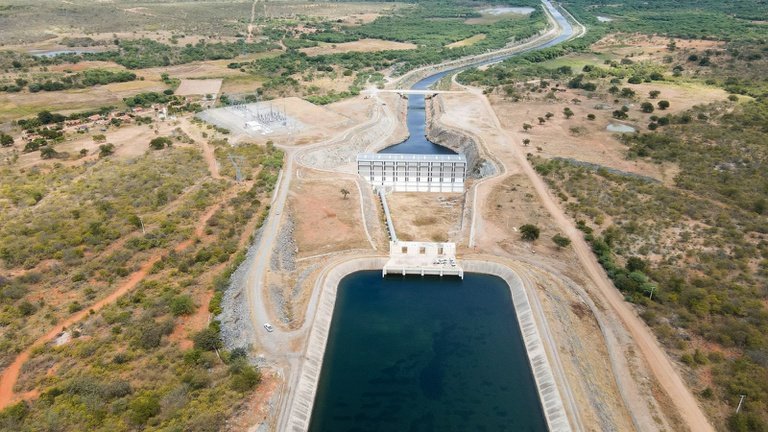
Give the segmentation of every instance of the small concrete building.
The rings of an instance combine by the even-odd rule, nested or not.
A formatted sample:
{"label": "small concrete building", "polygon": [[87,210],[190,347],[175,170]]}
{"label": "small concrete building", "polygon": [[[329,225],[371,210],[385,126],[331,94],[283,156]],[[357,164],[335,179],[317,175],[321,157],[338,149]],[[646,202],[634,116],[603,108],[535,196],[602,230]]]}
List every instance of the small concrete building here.
{"label": "small concrete building", "polygon": [[430,275],[444,276],[455,275],[463,278],[463,270],[456,260],[456,244],[451,242],[422,242],[390,241],[390,257],[382,272],[383,276],[390,274],[404,275],[408,274],[425,276]]}
{"label": "small concrete building", "polygon": [[382,186],[398,192],[463,192],[467,168],[467,161],[465,155],[423,154],[366,153],[357,155],[358,174],[367,180],[372,186]]}

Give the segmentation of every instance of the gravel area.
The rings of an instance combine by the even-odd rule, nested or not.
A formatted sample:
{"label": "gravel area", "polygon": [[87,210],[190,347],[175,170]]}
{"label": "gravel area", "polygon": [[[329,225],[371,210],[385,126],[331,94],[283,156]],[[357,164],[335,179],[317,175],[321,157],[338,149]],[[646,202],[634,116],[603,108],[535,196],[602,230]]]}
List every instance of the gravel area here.
{"label": "gravel area", "polygon": [[325,170],[335,170],[341,165],[354,163],[358,154],[365,152],[367,148],[390,136],[396,125],[394,116],[384,114],[382,107],[377,106],[372,121],[356,128],[353,133],[345,134],[339,141],[305,153],[300,156],[300,163],[308,167]]}
{"label": "gravel area", "polygon": [[297,245],[294,237],[295,223],[292,217],[287,216],[276,239],[276,244],[270,260],[270,267],[272,271],[277,272],[281,271],[288,272],[293,272],[296,268],[296,257]]}
{"label": "gravel area", "polygon": [[248,306],[245,297],[245,293],[248,269],[252,267],[256,256],[259,242],[262,233],[260,228],[255,234],[253,243],[249,247],[244,260],[230,278],[229,285],[224,294],[222,305],[222,313],[215,318],[221,322],[221,337],[225,347],[229,350],[241,347],[248,348],[255,339],[255,330],[249,316]]}
{"label": "gravel area", "polygon": [[292,299],[297,299],[302,292],[303,285],[306,280],[322,263],[317,263],[308,266],[299,273],[291,293]]}

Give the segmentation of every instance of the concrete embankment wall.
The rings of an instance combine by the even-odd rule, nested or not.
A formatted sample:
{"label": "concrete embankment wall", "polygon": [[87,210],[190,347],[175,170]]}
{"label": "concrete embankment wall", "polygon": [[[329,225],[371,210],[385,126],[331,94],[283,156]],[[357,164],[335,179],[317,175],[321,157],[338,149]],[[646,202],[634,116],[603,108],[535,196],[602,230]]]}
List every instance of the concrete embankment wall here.
{"label": "concrete embankment wall", "polygon": [[[369,270],[381,270],[388,259],[381,256],[349,260],[330,268],[319,286],[321,291],[303,363],[299,371],[300,376],[292,399],[288,406],[287,431],[304,432],[308,429],[334,310],[338,285],[345,276],[358,271]],[[498,263],[468,260],[460,262],[466,272],[484,273],[500,277],[508,284],[531,367],[549,430],[553,432],[563,432],[572,430],[569,423],[544,347],[522,280],[511,268]]]}
{"label": "concrete embankment wall", "polygon": [[467,176],[476,179],[494,175],[497,171],[496,167],[489,159],[485,158],[480,146],[478,138],[465,131],[449,127],[440,121],[440,118],[444,109],[442,104],[438,98],[433,97],[427,100],[426,104],[427,114],[427,124],[426,135],[429,140],[440,145],[451,149],[463,155],[467,158]]}

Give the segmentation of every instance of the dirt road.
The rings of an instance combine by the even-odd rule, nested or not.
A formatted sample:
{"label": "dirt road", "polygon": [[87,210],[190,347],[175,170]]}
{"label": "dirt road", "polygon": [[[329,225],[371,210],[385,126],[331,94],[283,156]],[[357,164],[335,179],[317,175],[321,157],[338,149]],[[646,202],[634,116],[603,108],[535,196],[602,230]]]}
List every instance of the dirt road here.
{"label": "dirt road", "polygon": [[[563,232],[571,239],[573,248],[582,266],[597,288],[597,294],[621,321],[634,340],[640,352],[657,381],[673,402],[677,411],[691,431],[700,432],[715,431],[696,400],[649,329],[624,300],[621,294],[613,285],[598,262],[582,235],[558,204],[556,199],[551,195],[545,183],[528,162],[521,144],[522,138],[503,129],[499,120],[487,99],[479,89],[470,89],[484,104],[491,120],[506,142],[505,151],[528,178],[534,187],[541,202]],[[475,210],[483,208],[486,195],[479,194]],[[496,155],[503,160],[505,155]]]}

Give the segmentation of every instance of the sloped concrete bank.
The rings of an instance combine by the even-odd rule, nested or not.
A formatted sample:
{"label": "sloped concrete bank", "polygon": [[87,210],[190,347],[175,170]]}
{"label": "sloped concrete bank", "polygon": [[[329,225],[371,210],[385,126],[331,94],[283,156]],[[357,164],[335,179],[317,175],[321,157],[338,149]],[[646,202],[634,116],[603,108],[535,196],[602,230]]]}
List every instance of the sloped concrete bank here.
{"label": "sloped concrete bank", "polygon": [[[285,430],[303,432],[308,430],[334,309],[338,285],[344,277],[357,271],[372,270],[381,270],[387,261],[386,257],[369,257],[353,259],[343,262],[327,270],[326,276],[318,286],[321,291],[311,329],[305,354],[299,370],[298,382],[290,397],[280,424],[285,425]],[[502,278],[509,286],[513,303],[546,420],[549,430],[555,432],[572,431],[553,375],[523,282],[512,269],[499,263],[470,260],[460,262],[466,271],[489,274]]]}
{"label": "sloped concrete bank", "polygon": [[510,268],[499,263],[473,260],[467,260],[460,262],[466,272],[482,273],[496,276],[504,280],[510,288],[513,303],[530,364],[549,431],[553,432],[568,431],[572,430],[549,362],[539,330],[536,323],[529,299],[522,281],[518,275]]}
{"label": "sloped concrete bank", "polygon": [[444,108],[440,98],[433,98],[427,99],[427,139],[437,144],[451,149],[467,158],[468,168],[468,176],[477,179],[492,176],[498,172],[497,168],[491,160],[486,158],[479,143],[480,138],[474,136],[466,131],[450,127],[440,121]]}

